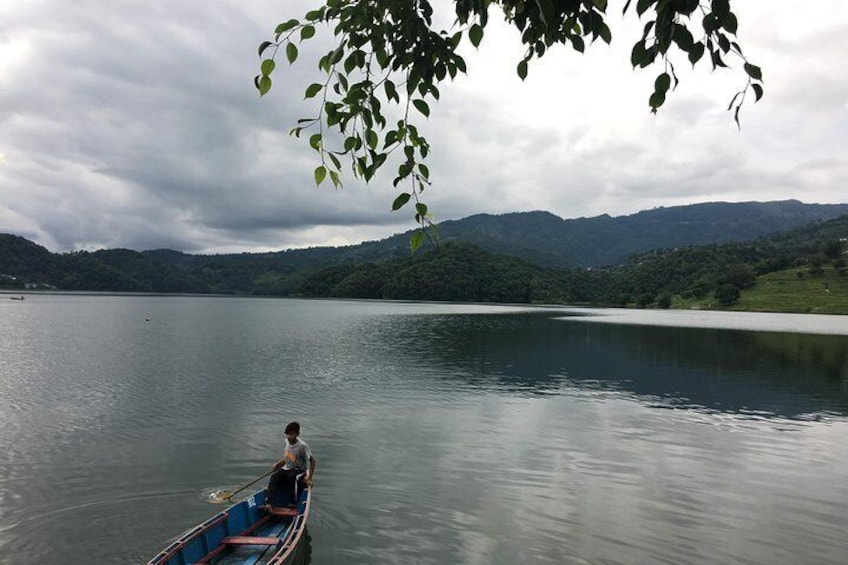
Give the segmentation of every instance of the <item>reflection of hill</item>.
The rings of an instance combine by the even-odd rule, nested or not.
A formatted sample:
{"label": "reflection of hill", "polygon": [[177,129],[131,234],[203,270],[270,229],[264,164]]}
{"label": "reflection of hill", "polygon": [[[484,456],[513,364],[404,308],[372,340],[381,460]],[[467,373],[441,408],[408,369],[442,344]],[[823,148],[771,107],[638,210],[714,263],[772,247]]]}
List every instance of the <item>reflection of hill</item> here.
{"label": "reflection of hill", "polygon": [[446,374],[463,379],[474,388],[521,390],[542,394],[557,391],[564,381],[575,386],[619,390],[677,406],[695,406],[726,412],[754,412],[792,418],[825,411],[848,415],[848,337],[721,330],[580,323],[552,319],[549,315],[523,314],[401,318],[393,328],[392,342],[400,335],[411,336],[404,346],[406,354],[439,360]]}

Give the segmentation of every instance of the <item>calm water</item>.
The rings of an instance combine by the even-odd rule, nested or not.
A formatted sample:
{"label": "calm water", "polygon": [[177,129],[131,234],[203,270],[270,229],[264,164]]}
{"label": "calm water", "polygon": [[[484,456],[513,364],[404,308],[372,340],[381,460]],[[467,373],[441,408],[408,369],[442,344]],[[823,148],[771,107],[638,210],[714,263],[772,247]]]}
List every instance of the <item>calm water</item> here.
{"label": "calm water", "polygon": [[0,296],[0,563],[143,563],[175,535],[219,510],[204,498],[211,490],[236,487],[264,473],[281,450],[283,424],[297,418],[319,461],[310,531],[312,564],[346,563],[805,564],[848,563],[848,318],[614,311],[615,318],[562,318],[563,311],[478,306],[189,297],[30,296],[23,303]]}

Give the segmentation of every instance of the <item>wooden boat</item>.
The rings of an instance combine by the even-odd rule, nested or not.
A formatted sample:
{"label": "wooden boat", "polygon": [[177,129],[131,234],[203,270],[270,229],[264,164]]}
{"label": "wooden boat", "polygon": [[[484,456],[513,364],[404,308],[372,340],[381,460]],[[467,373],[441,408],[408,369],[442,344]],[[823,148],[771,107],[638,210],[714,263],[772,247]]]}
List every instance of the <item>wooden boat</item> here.
{"label": "wooden boat", "polygon": [[295,493],[277,493],[271,507],[266,507],[266,489],[261,490],[221,512],[186,532],[149,561],[147,565],[177,565],[198,564],[221,565],[288,565],[294,560],[298,545],[304,535],[311,502],[311,489],[300,488],[297,494],[296,504],[292,504]]}

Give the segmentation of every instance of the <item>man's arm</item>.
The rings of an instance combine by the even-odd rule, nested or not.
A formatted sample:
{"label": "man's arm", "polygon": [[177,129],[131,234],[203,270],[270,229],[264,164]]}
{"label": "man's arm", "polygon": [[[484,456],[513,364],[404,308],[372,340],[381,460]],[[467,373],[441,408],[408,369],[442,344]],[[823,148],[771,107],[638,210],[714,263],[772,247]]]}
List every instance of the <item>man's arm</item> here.
{"label": "man's arm", "polygon": [[314,472],[317,465],[316,460],[314,456],[310,456],[309,464],[309,468],[306,475],[305,481],[308,487],[312,486]]}

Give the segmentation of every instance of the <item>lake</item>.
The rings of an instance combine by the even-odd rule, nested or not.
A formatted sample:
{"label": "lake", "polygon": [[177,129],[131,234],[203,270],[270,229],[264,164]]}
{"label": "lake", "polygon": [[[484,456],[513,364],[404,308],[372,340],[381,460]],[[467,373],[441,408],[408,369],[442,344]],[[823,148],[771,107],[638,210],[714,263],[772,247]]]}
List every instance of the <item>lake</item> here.
{"label": "lake", "polygon": [[314,565],[351,563],[762,564],[845,564],[848,552],[848,317],[661,311],[596,310],[475,305],[174,296],[32,295],[19,302],[0,294],[0,563],[143,563],[178,534],[223,508],[209,503],[209,492],[237,487],[265,473],[281,452],[284,424],[298,419],[318,461],[307,560]]}

